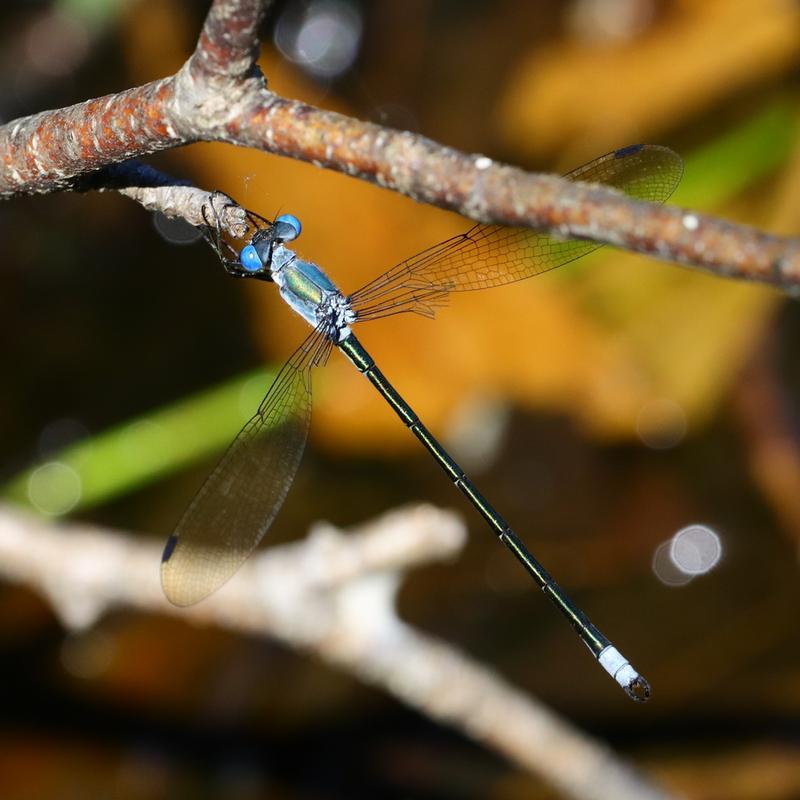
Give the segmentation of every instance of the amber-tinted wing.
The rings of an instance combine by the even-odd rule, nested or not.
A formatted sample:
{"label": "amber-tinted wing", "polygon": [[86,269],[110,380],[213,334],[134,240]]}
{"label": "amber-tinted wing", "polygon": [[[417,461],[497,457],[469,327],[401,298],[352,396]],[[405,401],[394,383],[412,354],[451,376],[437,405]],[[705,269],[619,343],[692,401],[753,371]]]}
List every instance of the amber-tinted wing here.
{"label": "amber-tinted wing", "polygon": [[[525,279],[566,264],[602,246],[594,241],[556,238],[524,228],[477,224],[463,234],[444,241],[395,266],[351,295],[352,307],[362,321],[410,311],[430,316],[450,292],[484,289]],[[663,203],[673,193],[683,173],[682,159],[669,148],[653,145],[634,145],[600,157],[563,176],[571,180],[602,184],[620,190],[637,199]]]}
{"label": "amber-tinted wing", "polygon": [[303,343],[279,372],[256,413],[243,428],[193,500],[166,545],[162,559],[161,578],[164,591],[169,600],[179,606],[190,605],[213,593],[237,571],[262,539],[282,505],[295,476],[305,445],[311,414],[311,368],[326,359],[331,347],[329,341],[318,328]]}

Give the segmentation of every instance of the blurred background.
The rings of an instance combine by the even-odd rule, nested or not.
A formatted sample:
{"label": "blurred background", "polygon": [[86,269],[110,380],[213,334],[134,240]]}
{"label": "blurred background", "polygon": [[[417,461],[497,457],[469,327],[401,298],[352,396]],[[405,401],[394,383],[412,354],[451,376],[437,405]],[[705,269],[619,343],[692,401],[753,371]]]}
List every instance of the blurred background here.
{"label": "blurred background", "polygon": [[[800,798],[800,369],[796,355],[800,310],[785,294],[606,249],[563,269],[517,285],[453,298],[434,322],[410,315],[367,324],[358,333],[381,367],[566,589],[654,684],[651,703],[634,707],[588,658],[581,644],[362,377],[336,353],[316,376],[313,429],[298,478],[269,536],[272,543],[298,538],[319,518],[347,527],[414,500],[458,509],[470,527],[469,543],[457,562],[415,570],[398,599],[403,619],[457,646],[688,798]],[[273,91],[535,170],[561,171],[638,140],[668,145],[685,156],[686,174],[674,202],[782,234],[800,233],[800,6],[788,0],[494,0],[289,0],[275,3],[264,29],[261,65]],[[300,342],[305,330],[268,285],[231,281],[203,243],[189,243],[135,204],[113,194],[65,194],[8,201],[0,206],[0,322],[5,378],[0,383],[3,497],[46,515],[102,524],[161,543],[229,440],[257,406],[272,371]],[[451,729],[437,725],[378,690],[275,642],[120,609],[78,634],[67,631],[42,596],[22,584],[0,586],[0,672],[4,686],[0,775],[3,797],[555,798],[558,792]],[[208,4],[178,0],[31,1],[3,4],[0,14],[0,117],[5,120],[131,87],[175,72],[194,47]],[[201,187],[222,189],[265,217],[290,210],[305,222],[298,251],[322,264],[346,292],[400,260],[470,225],[463,219],[310,165],[227,146],[202,144],[158,156],[152,163]]]}

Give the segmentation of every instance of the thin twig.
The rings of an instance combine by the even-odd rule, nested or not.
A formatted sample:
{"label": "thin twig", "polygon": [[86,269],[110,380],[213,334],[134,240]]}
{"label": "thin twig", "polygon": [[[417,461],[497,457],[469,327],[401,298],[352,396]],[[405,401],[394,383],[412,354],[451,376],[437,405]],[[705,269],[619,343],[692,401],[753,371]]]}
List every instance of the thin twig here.
{"label": "thin twig", "polygon": [[[116,191],[136,201],[149,210],[161,212],[169,217],[178,217],[196,226],[206,225],[203,209],[212,207],[212,193],[195,187],[188,181],[175,178],[135,159],[120,163],[108,166],[87,175],[77,177],[73,182],[73,190],[78,191]],[[229,198],[227,203],[215,203],[213,207],[215,216],[224,230],[235,238],[240,238],[247,231],[246,211]]]}
{"label": "thin twig", "polygon": [[422,506],[389,513],[348,535],[326,525],[298,544],[274,548],[253,558],[224,588],[196,607],[180,610],[166,603],[158,583],[158,546],[124,534],[81,525],[57,525],[5,508],[0,508],[0,574],[6,579],[23,583],[44,593],[67,626],[80,629],[93,624],[107,609],[117,606],[177,615],[249,634],[270,635],[332,663],[381,688],[407,704],[483,743],[524,769],[534,772],[568,796],[582,800],[667,800],[667,794],[612,754],[610,750],[450,645],[415,630],[397,617],[394,599],[403,571],[420,563],[453,556],[464,544],[465,530],[454,514]]}
{"label": "thin twig", "polygon": [[214,0],[195,52],[176,75],[99,99],[17,120],[0,127],[0,197],[71,189],[75,177],[116,162],[197,141],[225,141],[295,158],[366,180],[420,201],[453,210],[479,221],[529,227],[589,239],[707,270],[719,275],[761,281],[793,291],[800,291],[800,240],[782,238],[706,215],[636,201],[608,188],[578,184],[548,175],[530,174],[479,155],[462,153],[410,132],[398,131],[315,108],[271,93],[256,64],[258,25],[269,2],[256,0]]}

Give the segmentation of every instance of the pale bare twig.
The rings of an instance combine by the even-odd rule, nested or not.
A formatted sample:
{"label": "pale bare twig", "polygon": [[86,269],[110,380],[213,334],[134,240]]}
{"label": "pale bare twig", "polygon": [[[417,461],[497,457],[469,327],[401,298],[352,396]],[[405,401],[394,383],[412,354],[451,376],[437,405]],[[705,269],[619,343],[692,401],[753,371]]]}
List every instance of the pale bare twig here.
{"label": "pale bare twig", "polygon": [[346,535],[326,524],[300,543],[271,549],[252,558],[234,579],[206,601],[190,609],[178,609],[165,601],[158,580],[159,545],[123,534],[77,524],[59,525],[0,507],[0,574],[7,580],[24,583],[45,594],[68,628],[86,628],[113,606],[173,614],[254,635],[269,635],[317,656],[390,693],[407,704],[490,747],[520,767],[537,774],[569,797],[585,800],[665,800],[670,796],[612,754],[610,750],[450,645],[418,631],[396,617],[395,596],[403,571],[420,563],[452,556],[462,547],[466,531],[454,514],[422,506],[390,513]]}
{"label": "pale bare twig", "polygon": [[[206,225],[203,209],[211,207],[213,193],[195,187],[188,181],[177,179],[135,159],[104,167],[96,172],[74,179],[73,188],[77,191],[104,191],[113,190],[136,201],[148,210],[160,212],[169,217],[179,217],[196,226]],[[246,233],[245,210],[228,197],[228,203],[214,203],[214,218],[219,220],[221,227],[237,239]]]}
{"label": "pale bare twig", "polygon": [[[256,64],[258,27],[268,0],[214,0],[194,53],[174,76],[63,109],[44,112],[0,126],[0,197],[70,189],[78,176],[127,159],[198,141],[222,141],[296,158],[372,182],[420,201],[457,211],[476,220],[557,231],[560,235],[581,237],[697,267],[722,275],[761,281],[795,291],[800,289],[800,241],[771,235],[707,215],[634,201],[608,188],[572,183],[550,175],[531,174],[478,155],[462,153],[419,135],[367,123],[278,96],[270,92]],[[185,189],[170,194],[165,210],[196,220],[196,198]],[[148,204],[153,208],[157,198],[150,194]]]}

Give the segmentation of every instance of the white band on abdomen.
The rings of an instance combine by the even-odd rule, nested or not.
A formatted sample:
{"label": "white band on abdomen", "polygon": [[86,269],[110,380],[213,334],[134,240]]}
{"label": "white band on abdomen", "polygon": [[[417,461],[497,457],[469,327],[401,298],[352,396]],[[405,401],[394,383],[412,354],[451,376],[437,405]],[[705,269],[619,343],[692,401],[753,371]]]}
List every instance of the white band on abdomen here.
{"label": "white band on abdomen", "polygon": [[635,680],[639,678],[638,673],[633,669],[629,663],[614,646],[609,645],[602,651],[598,657],[598,661],[609,674],[624,688],[631,686]]}

